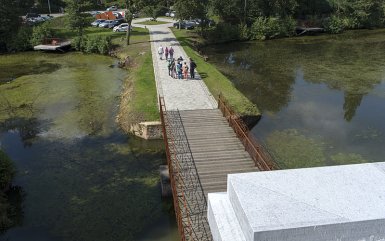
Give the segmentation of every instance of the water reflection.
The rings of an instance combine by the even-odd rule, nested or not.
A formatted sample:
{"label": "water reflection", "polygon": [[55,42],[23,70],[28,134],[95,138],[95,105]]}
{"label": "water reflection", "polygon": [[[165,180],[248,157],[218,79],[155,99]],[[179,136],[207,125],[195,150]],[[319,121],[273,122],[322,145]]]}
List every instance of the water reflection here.
{"label": "water reflection", "polygon": [[272,41],[213,46],[206,49],[211,59],[225,75],[229,77],[239,89],[263,111],[263,118],[253,131],[258,137],[267,142],[282,164],[287,168],[375,161],[382,161],[385,154],[383,149],[385,128],[383,120],[385,116],[384,100],[385,96],[385,56],[381,53],[385,52],[385,29],[375,31],[353,31],[342,35],[295,38]]}
{"label": "water reflection", "polygon": [[138,240],[144,236],[143,230],[153,233],[157,233],[155,226],[162,222],[169,235],[167,240],[178,240],[172,238],[177,230],[171,223],[167,226],[167,221],[172,219],[173,214],[164,209],[160,193],[158,167],[166,161],[161,141],[153,141],[149,142],[127,136],[120,132],[115,122],[121,84],[127,73],[119,68],[109,68],[115,61],[109,57],[71,53],[64,55],[50,55],[30,53],[20,55],[4,56],[7,63],[17,62],[23,57],[33,63],[44,57],[52,64],[60,62],[60,69],[50,72],[44,72],[24,75],[7,84],[0,85],[0,142],[2,147],[15,163],[18,171],[14,184],[22,187],[26,194],[23,204],[23,220],[19,227],[12,228],[0,238],[13,241],[36,240],[79,240]]}

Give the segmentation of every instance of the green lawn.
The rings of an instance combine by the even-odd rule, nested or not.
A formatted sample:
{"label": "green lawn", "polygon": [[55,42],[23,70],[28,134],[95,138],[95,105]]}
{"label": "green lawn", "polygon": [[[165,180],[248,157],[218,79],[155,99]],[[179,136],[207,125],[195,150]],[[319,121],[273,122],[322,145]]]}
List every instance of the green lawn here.
{"label": "green lawn", "polygon": [[125,33],[120,33],[120,37],[114,37],[112,43],[117,46],[116,51],[118,58],[123,59],[129,56],[133,63],[128,69],[129,73],[129,76],[124,83],[124,87],[123,96],[120,108],[120,118],[119,116],[121,126],[127,131],[129,124],[145,121],[152,121],[159,120],[159,114],[157,106],[157,94],[153,67],[149,33],[148,29],[140,28],[133,28],[129,46],[125,46]]}
{"label": "green lawn", "polygon": [[160,21],[156,21],[146,20],[148,21],[139,22],[136,24],[147,25],[157,25],[166,24],[169,22]]}
{"label": "green lawn", "polygon": [[179,30],[172,27],[172,30],[180,44],[182,45],[188,56],[194,59],[198,66],[197,70],[200,74],[208,88],[213,95],[217,97],[221,93],[223,94],[235,111],[241,115],[247,116],[249,115],[253,116],[261,114],[259,110],[256,105],[255,105],[240,92],[235,87],[231,81],[225,76],[213,65],[208,62],[205,62],[202,56],[192,49],[193,43],[192,41],[194,37],[196,41],[199,41],[199,37],[193,32],[186,30]]}

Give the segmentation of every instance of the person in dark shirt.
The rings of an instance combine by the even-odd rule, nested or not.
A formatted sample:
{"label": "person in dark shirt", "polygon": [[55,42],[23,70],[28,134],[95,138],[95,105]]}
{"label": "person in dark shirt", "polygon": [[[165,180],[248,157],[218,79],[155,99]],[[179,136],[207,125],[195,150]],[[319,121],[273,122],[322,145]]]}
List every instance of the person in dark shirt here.
{"label": "person in dark shirt", "polygon": [[195,79],[195,70],[197,66],[193,59],[190,58],[190,77],[191,79]]}

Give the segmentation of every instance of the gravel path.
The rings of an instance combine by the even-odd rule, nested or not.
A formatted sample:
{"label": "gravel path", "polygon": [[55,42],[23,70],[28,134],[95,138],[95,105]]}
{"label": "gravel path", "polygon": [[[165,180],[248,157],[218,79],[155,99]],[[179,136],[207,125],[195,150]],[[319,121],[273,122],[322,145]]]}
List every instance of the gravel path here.
{"label": "gravel path", "polygon": [[[163,55],[163,60],[160,60],[157,51],[159,46],[163,46],[163,48],[172,46],[175,52],[173,57],[177,59],[180,55],[188,63],[188,57],[183,49],[169,28],[173,25],[170,22],[169,24],[146,26],[149,30],[151,39],[151,46],[153,58],[153,63],[156,82],[158,95],[163,96],[164,97],[167,110],[188,110],[211,109],[217,109],[217,103],[215,99],[209,91],[197,72],[194,80],[183,80],[174,79],[168,75],[167,62]],[[142,25],[136,23],[142,21],[143,21],[146,19],[139,19],[132,22],[135,27],[145,27]],[[168,19],[163,19],[159,18],[160,21],[171,21]],[[197,69],[199,71],[199,65]]]}

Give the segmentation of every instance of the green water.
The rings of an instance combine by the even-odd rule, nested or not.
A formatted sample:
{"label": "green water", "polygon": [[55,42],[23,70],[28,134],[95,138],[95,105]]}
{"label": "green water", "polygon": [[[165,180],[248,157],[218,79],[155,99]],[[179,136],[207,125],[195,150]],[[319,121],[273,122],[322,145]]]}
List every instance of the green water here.
{"label": "green water", "polygon": [[23,54],[0,56],[0,146],[14,161],[18,172],[13,184],[22,187],[22,211],[20,224],[0,236],[0,240],[24,241],[29,240],[52,240],[57,241],[74,240],[85,241],[128,240],[157,241],[178,239],[170,200],[161,200],[158,169],[165,159],[162,141],[145,141],[123,134],[115,122],[119,102],[122,82],[128,73],[116,67],[117,61],[109,57],[74,53],[60,54],[25,53]]}
{"label": "green water", "polygon": [[313,36],[261,42],[250,42],[212,46],[206,49],[211,61],[226,75],[231,79],[236,87],[240,90],[263,111],[263,117],[252,132],[267,145],[283,168],[293,168],[342,164],[385,161],[385,30],[350,31],[340,35]]}

